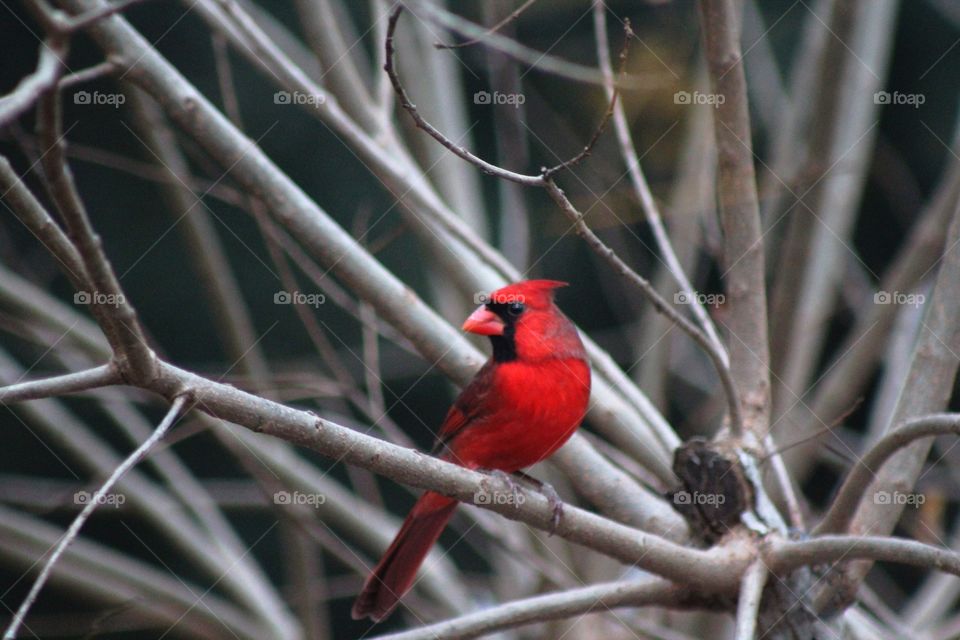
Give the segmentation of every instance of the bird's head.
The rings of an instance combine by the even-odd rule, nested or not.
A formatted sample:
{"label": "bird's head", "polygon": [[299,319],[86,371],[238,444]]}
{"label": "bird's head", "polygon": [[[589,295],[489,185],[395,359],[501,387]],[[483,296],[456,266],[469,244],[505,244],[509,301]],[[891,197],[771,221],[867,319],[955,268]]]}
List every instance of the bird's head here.
{"label": "bird's head", "polygon": [[554,290],[568,283],[551,280],[528,280],[509,285],[484,296],[483,303],[467,318],[462,327],[465,331],[490,337],[494,351],[493,356],[495,361],[506,362],[518,359],[529,360],[569,357],[583,357],[583,347],[574,325],[554,304]]}

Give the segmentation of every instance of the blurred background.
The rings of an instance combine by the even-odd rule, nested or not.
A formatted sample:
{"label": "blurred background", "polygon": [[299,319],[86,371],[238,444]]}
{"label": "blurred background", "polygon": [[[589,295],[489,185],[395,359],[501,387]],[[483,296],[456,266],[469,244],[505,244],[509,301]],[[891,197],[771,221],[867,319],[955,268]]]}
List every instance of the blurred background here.
{"label": "blurred background", "polygon": [[[853,389],[831,405],[817,396],[818,386],[854,341],[899,259],[922,251],[931,267],[940,253],[956,191],[960,6],[950,0],[851,2],[852,24],[830,25],[836,0],[746,0],[742,35],[768,264],[777,444],[789,445],[830,425],[837,435],[792,450],[795,474],[813,513],[825,504],[856,451],[889,411],[898,383],[887,375],[906,355],[923,308],[895,295],[924,295],[937,271],[917,267],[907,289],[895,290],[880,346],[853,371]],[[121,74],[106,71],[62,90],[70,165],[102,244],[160,355],[179,366],[407,445],[427,449],[457,389],[278,224],[188,136],[169,137],[195,198],[186,195],[164,170],[153,135],[167,135],[134,107],[146,101]],[[199,486],[223,514],[223,522],[312,638],[363,637],[369,625],[349,620],[349,608],[379,543],[343,512],[378,513],[379,538],[389,537],[415,497],[408,489],[306,451],[261,453],[258,436],[218,434],[206,423],[189,416],[162,445],[167,464],[141,464],[136,478],[153,510],[132,499],[102,506],[85,528],[79,545],[36,604],[28,624],[37,637],[159,637],[169,625],[165,589],[211,595],[228,613],[252,596],[199,561],[200,550],[172,534],[189,510],[179,504]],[[450,208],[525,275],[569,281],[557,298],[562,309],[628,373],[683,438],[716,432],[725,406],[707,359],[587,248],[545,193],[496,180],[446,153],[395,106],[384,114],[370,106],[385,95],[381,60],[385,2],[243,0],[237,4],[363,128],[380,116]],[[521,50],[475,45],[442,51],[432,44],[467,42],[416,2],[397,29],[399,72],[420,112],[451,138],[500,166],[529,174],[573,156],[589,141],[608,106],[599,73],[591,3],[580,0],[535,1],[497,33]],[[142,35],[337,222],[456,327],[474,305],[470,279],[450,271],[446,257],[351,142],[312,114],[209,23],[218,3],[148,0],[123,12]],[[718,257],[721,240],[715,209],[713,127],[695,2],[607,2],[608,36],[615,65],[627,19],[636,35],[628,50],[621,98],[640,162],[675,249],[711,317],[722,327],[724,309]],[[163,415],[164,407],[142,393],[108,390],[6,407],[0,413],[0,594],[5,622],[30,587],[29,568],[104,478],[97,464],[123,457]],[[6,383],[102,363],[105,345],[84,305],[44,246],[5,209],[0,221],[0,377]],[[603,240],[673,302],[675,291],[610,126],[584,162],[557,179]],[[520,541],[535,534],[498,518],[475,520],[460,513],[442,540],[473,603],[490,603],[552,585],[506,565],[490,532]],[[943,442],[917,489],[929,499],[904,515],[899,532],[939,544],[951,539],[958,486],[951,442]],[[8,93],[36,67],[41,28],[21,0],[6,0],[0,8],[0,91]],[[0,130],[0,151],[46,205],[34,114],[29,112]],[[637,616],[520,630],[520,637],[666,637]],[[870,574],[875,607],[895,607],[924,583],[924,572],[885,567]],[[551,539],[541,561],[561,562],[582,580],[616,577],[617,564]],[[434,4],[482,30],[504,20],[521,2],[495,0]],[[394,615],[377,633],[450,615],[430,590],[410,594],[411,611]],[[219,626],[198,605],[169,637],[229,637],[246,622]],[[224,303],[207,280],[211,245],[234,276],[233,299]],[[69,72],[97,67],[104,55],[85,34],[70,47]],[[277,508],[277,492],[308,491],[296,481],[309,471],[316,504],[300,511]],[[232,302],[246,310],[248,342],[239,346],[226,336]],[[593,433],[598,448],[659,491],[667,490]],[[548,469],[544,473],[574,502],[565,480]],[[155,583],[127,599],[130,580]],[[805,409],[830,407],[813,426]],[[910,244],[926,220],[928,242]]]}

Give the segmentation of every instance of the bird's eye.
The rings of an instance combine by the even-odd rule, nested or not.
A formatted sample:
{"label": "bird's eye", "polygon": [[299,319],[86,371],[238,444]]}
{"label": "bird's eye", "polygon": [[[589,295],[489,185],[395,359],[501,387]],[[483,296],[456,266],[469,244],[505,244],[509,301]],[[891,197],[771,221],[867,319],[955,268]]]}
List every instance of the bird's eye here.
{"label": "bird's eye", "polygon": [[521,314],[525,310],[525,306],[521,303],[517,302],[513,302],[508,306],[508,310],[510,314],[515,316]]}

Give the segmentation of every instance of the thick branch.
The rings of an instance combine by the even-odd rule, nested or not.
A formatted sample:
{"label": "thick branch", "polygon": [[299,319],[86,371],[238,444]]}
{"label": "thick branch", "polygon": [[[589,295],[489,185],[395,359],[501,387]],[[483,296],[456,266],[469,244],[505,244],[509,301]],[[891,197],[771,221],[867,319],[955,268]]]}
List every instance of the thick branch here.
{"label": "thick branch", "polygon": [[736,640],[753,640],[756,636],[758,617],[763,591],[769,574],[769,570],[761,559],[757,559],[750,566],[745,574],[741,583],[736,616]]}
{"label": "thick branch", "polygon": [[739,41],[739,16],[734,0],[701,0],[699,6],[706,59],[714,91],[725,99],[718,100],[714,113],[718,160],[718,193],[724,238],[723,265],[728,300],[729,318],[726,327],[731,335],[729,341],[731,373],[741,395],[741,403],[745,409],[745,429],[762,439],[768,428],[770,407],[769,359],[764,259],[754,166],[745,77]]}
{"label": "thick branch", "polygon": [[[215,417],[315,450],[330,458],[364,468],[417,488],[433,490],[473,505],[478,489],[499,482],[483,474],[355,432],[305,411],[300,411],[206,379],[166,363],[160,363],[160,375],[151,389],[169,398],[187,392],[194,398],[197,409]],[[731,588],[747,565],[749,549],[743,545],[700,550],[680,546],[658,536],[644,533],[572,506],[567,506],[555,533],[560,537],[684,584],[700,584],[705,590]],[[551,528],[553,510],[547,499],[539,493],[525,493],[521,504],[483,504],[479,506],[545,531]]]}

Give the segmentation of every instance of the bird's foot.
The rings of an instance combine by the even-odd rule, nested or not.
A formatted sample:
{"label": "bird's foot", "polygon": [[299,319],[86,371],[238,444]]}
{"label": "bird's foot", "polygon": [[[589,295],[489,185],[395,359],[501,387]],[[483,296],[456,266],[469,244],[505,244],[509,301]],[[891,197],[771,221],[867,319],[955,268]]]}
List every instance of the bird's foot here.
{"label": "bird's foot", "polygon": [[[520,488],[514,477],[498,469],[481,469],[486,473],[496,480],[504,484],[509,488],[510,494],[510,503],[517,507],[522,503],[523,499],[520,492]],[[504,501],[492,493],[491,495],[486,496],[487,503],[493,503],[498,504]]]}
{"label": "bird's foot", "polygon": [[551,537],[556,532],[563,514],[564,504],[559,495],[552,485],[537,479],[521,471],[516,471],[513,475],[527,482],[532,485],[547,499],[552,511],[551,525],[548,533]]}

